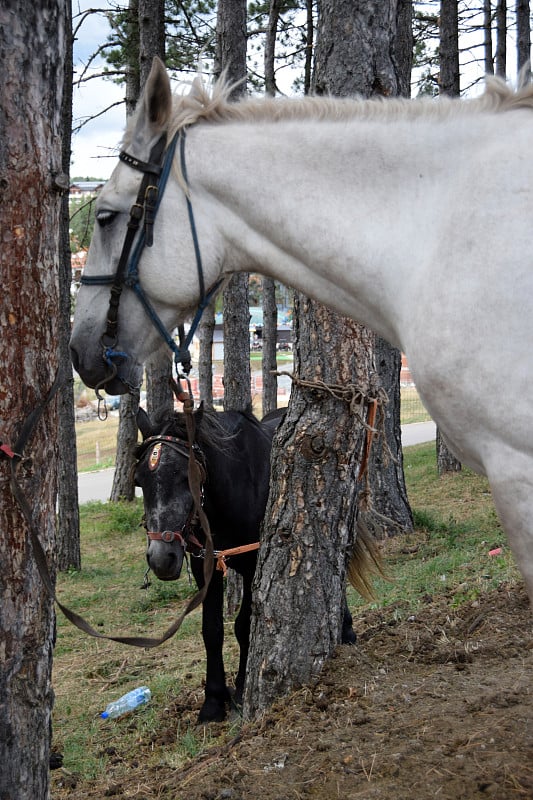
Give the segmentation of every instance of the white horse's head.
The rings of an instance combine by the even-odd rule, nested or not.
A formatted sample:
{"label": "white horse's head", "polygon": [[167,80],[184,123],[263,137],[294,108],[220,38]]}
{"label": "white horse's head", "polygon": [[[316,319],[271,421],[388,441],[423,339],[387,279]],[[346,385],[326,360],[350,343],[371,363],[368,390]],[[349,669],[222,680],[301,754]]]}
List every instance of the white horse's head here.
{"label": "white horse's head", "polygon": [[[195,249],[192,229],[197,220],[191,223],[184,184],[172,171],[174,137],[177,127],[169,79],[162,62],[156,58],[136,113],[127,130],[119,163],[96,201],[96,223],[77,301],[71,343],[73,364],[85,383],[91,387],[105,387],[110,394],[120,394],[140,385],[144,361],[161,346],[163,339],[154,317],[168,335],[193,312],[202,297],[201,283],[207,289],[215,283],[219,275],[221,258],[217,258],[208,231],[202,230],[201,257]],[[130,234],[132,246],[126,247],[128,229],[137,212],[142,215],[137,233]],[[163,145],[167,148],[168,180],[165,185],[154,166],[165,167]],[[151,205],[159,192],[152,187],[160,184],[156,220],[150,225]],[[138,281],[132,280],[132,264],[137,252],[139,256],[134,271]]]}

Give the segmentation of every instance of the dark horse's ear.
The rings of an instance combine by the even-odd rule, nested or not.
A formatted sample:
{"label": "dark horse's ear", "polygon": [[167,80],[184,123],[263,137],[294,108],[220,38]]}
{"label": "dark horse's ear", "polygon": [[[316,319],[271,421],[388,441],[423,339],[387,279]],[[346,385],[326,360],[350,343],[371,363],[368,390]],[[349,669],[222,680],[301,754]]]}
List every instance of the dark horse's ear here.
{"label": "dark horse's ear", "polygon": [[153,434],[153,428],[147,413],[143,408],[139,407],[137,413],[136,417],[137,425],[142,435],[144,440]]}

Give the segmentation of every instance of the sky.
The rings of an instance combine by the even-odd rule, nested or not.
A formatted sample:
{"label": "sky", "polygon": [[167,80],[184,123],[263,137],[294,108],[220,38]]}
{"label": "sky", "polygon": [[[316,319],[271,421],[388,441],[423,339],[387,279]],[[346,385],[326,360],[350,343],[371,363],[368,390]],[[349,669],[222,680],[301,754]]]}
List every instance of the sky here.
{"label": "sky", "polygon": [[[83,177],[108,178],[116,163],[117,147],[120,143],[125,124],[125,105],[121,104],[83,126],[79,132],[73,134],[72,143],[71,177]],[[108,106],[123,99],[124,88],[115,84],[110,80],[96,77],[78,86],[75,75],[73,98],[73,128],[82,120],[99,113]],[[77,76],[90,57],[106,39],[110,30],[104,15],[91,14],[85,18],[74,43],[74,66]],[[78,16],[84,9],[108,6],[107,2],[94,3],[89,0],[73,0],[73,24],[75,29],[79,20]],[[105,62],[100,58],[91,68],[88,74],[95,75],[102,71]]]}

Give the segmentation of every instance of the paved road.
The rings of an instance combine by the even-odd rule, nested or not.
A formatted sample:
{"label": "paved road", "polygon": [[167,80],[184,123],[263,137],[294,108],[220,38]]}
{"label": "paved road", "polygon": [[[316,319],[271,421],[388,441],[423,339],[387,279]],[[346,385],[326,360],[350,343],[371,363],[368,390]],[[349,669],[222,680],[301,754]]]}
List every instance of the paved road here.
{"label": "paved road", "polygon": [[[85,472],[79,474],[79,500],[80,504],[86,503],[93,500],[107,502],[111,492],[114,470],[110,468],[94,472]],[[402,426],[402,446],[409,446],[434,440],[436,433],[435,422],[423,422]]]}

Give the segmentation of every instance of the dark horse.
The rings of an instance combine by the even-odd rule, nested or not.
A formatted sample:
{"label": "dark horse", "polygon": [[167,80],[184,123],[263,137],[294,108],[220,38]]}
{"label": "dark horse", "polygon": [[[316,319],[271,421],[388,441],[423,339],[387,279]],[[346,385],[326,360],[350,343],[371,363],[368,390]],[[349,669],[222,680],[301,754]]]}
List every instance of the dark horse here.
{"label": "dark horse", "polygon": [[[204,467],[203,507],[210,525],[216,552],[259,541],[260,526],[265,510],[269,489],[270,455],[273,434],[285,410],[274,412],[260,422],[251,414],[236,412],[209,412],[199,409],[194,412],[196,435],[197,458]],[[176,580],[180,575],[186,551],[190,552],[192,573],[199,588],[204,585],[203,564],[200,551],[205,540],[195,518],[194,504],[188,481],[188,464],[189,452],[184,414],[176,412],[152,423],[141,408],[137,418],[144,441],[137,448],[136,484],[142,488],[144,498],[145,522],[148,536],[147,561],[156,576],[162,580]],[[204,701],[198,717],[201,722],[224,720],[230,694],[226,684],[223,656],[223,573],[215,568],[203,603],[202,628],[207,664]],[[235,621],[235,634],[241,650],[233,700],[237,706],[241,703],[248,657],[253,579],[257,560],[257,550],[229,557],[228,563],[244,580],[241,606]],[[343,622],[343,642],[355,642],[350,616],[346,605]]]}

